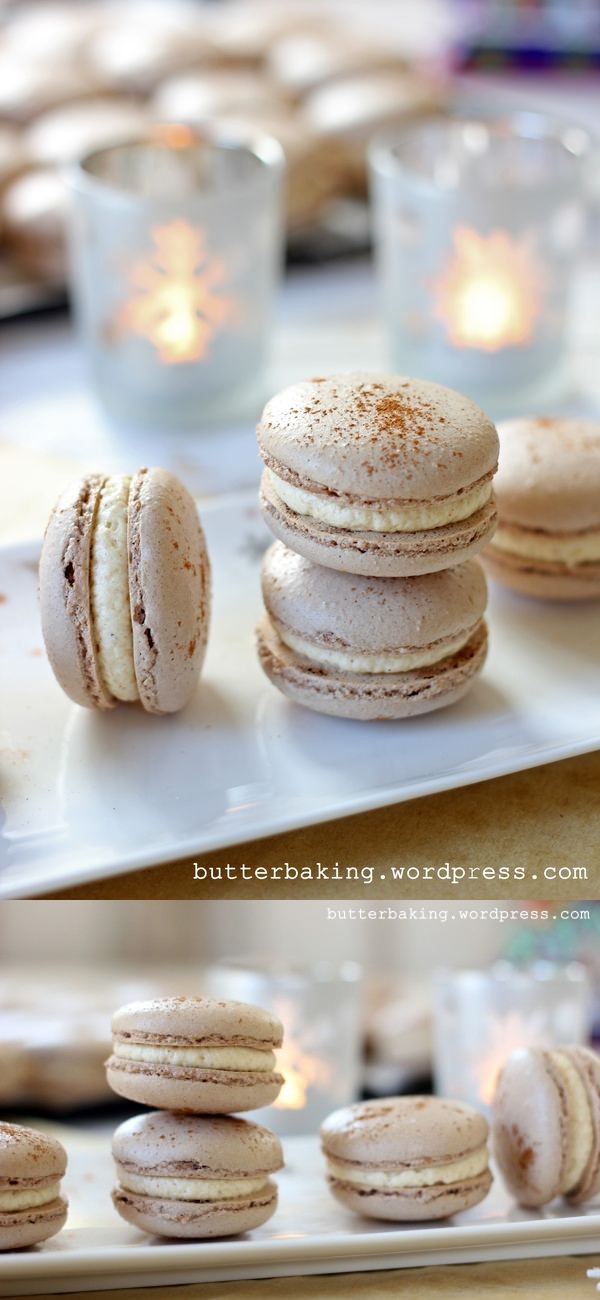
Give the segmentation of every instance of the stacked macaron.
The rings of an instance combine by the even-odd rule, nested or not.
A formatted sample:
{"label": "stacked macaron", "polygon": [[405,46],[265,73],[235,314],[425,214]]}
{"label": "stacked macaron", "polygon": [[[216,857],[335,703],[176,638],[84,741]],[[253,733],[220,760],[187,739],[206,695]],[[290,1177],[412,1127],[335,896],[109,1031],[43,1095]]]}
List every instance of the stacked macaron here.
{"label": "stacked macaron", "polygon": [[356,373],[309,380],[286,389],[267,404],[257,433],[264,466],[260,503],[265,521],[278,541],[265,555],[262,577],[265,616],[258,629],[258,654],[266,675],[284,694],[314,710],[354,718],[397,718],[428,711],[461,699],[484,663],[487,640],[485,621],[486,587],[482,572],[472,560],[491,539],[497,522],[492,483],[497,464],[498,438],[493,424],[472,401],[437,384],[395,376]]}
{"label": "stacked macaron", "polygon": [[113,1051],[107,1063],[108,1083],[121,1096],[159,1109],[138,1116],[118,1127],[112,1142],[118,1180],[112,1198],[121,1217],[147,1232],[177,1237],[219,1237],[247,1231],[265,1224],[277,1207],[277,1187],[270,1177],[284,1162],[277,1137],[263,1126],[233,1116],[232,1112],[249,1110],[275,1102],[284,1080],[275,1070],[274,1049],[281,1047],[283,1030],[280,1022],[266,1011],[244,1003],[197,997],[172,997],[154,1001],[133,1003],[118,1010],[113,1019]]}

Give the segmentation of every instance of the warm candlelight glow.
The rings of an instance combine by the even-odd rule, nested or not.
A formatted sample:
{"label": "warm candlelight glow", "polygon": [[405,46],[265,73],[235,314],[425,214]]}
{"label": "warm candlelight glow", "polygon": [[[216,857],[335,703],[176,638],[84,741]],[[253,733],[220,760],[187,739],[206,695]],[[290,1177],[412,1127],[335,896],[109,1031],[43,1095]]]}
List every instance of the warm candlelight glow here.
{"label": "warm candlelight glow", "polygon": [[278,1068],[284,1076],[285,1082],[278,1097],[274,1103],[276,1107],[287,1109],[302,1109],[306,1104],[309,1087],[316,1087],[320,1090],[326,1090],[331,1086],[332,1071],[329,1065],[322,1059],[302,1050],[299,1044],[287,1043],[278,1055]]}
{"label": "warm candlelight glow", "polygon": [[194,228],[185,220],[173,220],[166,225],[154,228],[152,232],[154,247],[151,254],[134,262],[127,277],[134,292],[120,310],[117,321],[118,330],[135,334],[148,340],[155,348],[161,361],[169,365],[193,362],[205,357],[215,333],[233,316],[233,301],[221,292],[227,277],[222,259],[211,256],[206,248],[204,231]]}
{"label": "warm candlelight glow", "polygon": [[547,1046],[547,1037],[544,1033],[544,1018],[540,1013],[525,1020],[518,1012],[511,1012],[504,1016],[491,1016],[487,1043],[483,1053],[474,1066],[472,1072],[475,1078],[480,1100],[487,1105],[491,1104],[494,1095],[499,1072],[509,1055],[518,1048],[533,1046]]}
{"label": "warm candlelight glow", "polygon": [[531,245],[526,239],[515,241],[504,231],[494,230],[487,237],[464,225],[454,231],[454,253],[435,286],[435,316],[445,324],[449,340],[454,346],[478,348],[492,353],[504,347],[521,345],[530,342],[541,309],[540,274]]}

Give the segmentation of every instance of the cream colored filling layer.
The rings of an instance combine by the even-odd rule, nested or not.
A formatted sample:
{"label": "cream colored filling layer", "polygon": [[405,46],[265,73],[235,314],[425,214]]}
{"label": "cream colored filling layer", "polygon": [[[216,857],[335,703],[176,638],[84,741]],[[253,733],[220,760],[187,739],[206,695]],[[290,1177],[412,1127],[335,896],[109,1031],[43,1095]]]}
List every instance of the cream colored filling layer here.
{"label": "cream colored filling layer", "polygon": [[552,1061],[560,1076],[566,1091],[569,1116],[568,1140],[569,1144],[565,1173],[561,1189],[561,1193],[567,1193],[576,1187],[584,1173],[594,1147],[593,1120],[585,1088],[576,1068],[566,1054],[558,1050],[552,1052]]}
{"label": "cream colored filling layer", "polygon": [[600,561],[600,530],[577,534],[556,534],[552,535],[507,525],[499,525],[493,539],[493,547],[527,559],[559,562],[572,565],[588,562]]}
{"label": "cream colored filling layer", "polygon": [[13,1189],[0,1192],[0,1210],[13,1211],[32,1209],[49,1203],[57,1198],[60,1194],[60,1182],[58,1181],[43,1188],[33,1189]]}
{"label": "cream colored filling layer", "polygon": [[490,499],[493,485],[488,481],[462,494],[438,502],[408,503],[380,509],[372,506],[350,505],[341,503],[337,498],[301,489],[283,480],[272,471],[268,470],[272,484],[281,500],[295,513],[313,518],[319,522],[346,529],[382,532],[410,532],[432,529],[470,517]]}
{"label": "cream colored filling layer", "polygon": [[485,1146],[470,1155],[459,1160],[442,1165],[434,1165],[421,1168],[408,1168],[401,1171],[376,1170],[343,1165],[328,1157],[327,1162],[328,1171],[334,1178],[365,1187],[391,1191],[406,1188],[418,1188],[442,1184],[446,1185],[472,1178],[482,1173],[488,1167],[488,1150]]}
{"label": "cream colored filling layer", "polygon": [[130,476],[116,475],[107,480],[102,488],[95,518],[90,560],[91,608],[100,668],[105,685],[115,698],[124,701],[136,701],[139,697],[135,674],[129,590],[127,529]]}
{"label": "cream colored filling layer", "polygon": [[216,1201],[240,1199],[257,1194],[262,1191],[268,1180],[266,1176],[237,1179],[206,1179],[139,1176],[118,1169],[119,1182],[125,1189],[135,1193],[172,1200],[193,1201]]}
{"label": "cream colored filling layer", "polygon": [[281,625],[275,620],[271,620],[282,642],[294,651],[319,664],[359,674],[399,673],[429,666],[460,650],[468,641],[472,633],[473,629],[432,648],[394,654],[390,653],[371,655],[333,649],[305,640]]}
{"label": "cream colored filling layer", "polygon": [[161,1064],[168,1064],[225,1070],[256,1071],[271,1072],[276,1064],[274,1052],[244,1047],[166,1047],[152,1046],[116,1041],[113,1046],[114,1055],[123,1059]]}

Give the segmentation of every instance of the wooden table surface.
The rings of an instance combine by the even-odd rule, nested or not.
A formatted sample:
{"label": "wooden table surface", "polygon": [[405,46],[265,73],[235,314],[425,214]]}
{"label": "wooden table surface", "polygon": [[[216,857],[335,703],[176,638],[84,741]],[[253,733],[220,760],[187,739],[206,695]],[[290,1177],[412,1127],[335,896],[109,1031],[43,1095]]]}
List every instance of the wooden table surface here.
{"label": "wooden table surface", "polygon": [[[446,1266],[376,1272],[219,1283],[110,1291],[110,1300],[179,1300],[290,1300],[383,1300],[403,1294],[413,1300],[458,1300],[467,1295],[476,1300],[587,1300],[592,1300],[596,1294],[594,1281],[586,1277],[586,1269],[600,1267],[600,1255],[587,1256]],[[107,1292],[70,1293],[70,1300],[106,1300]]]}

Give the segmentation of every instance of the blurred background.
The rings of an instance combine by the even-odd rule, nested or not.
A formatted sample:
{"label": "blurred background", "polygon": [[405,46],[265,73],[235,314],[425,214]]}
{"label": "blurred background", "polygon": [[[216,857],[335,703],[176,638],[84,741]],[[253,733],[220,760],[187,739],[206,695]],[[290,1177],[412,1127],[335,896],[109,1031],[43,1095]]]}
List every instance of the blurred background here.
{"label": "blurred background", "polygon": [[[571,411],[594,412],[598,401],[600,334],[597,326],[600,66],[600,8],[589,0],[523,3],[493,0],[214,0],[5,0],[0,6],[0,385],[4,396],[0,443],[0,474],[5,484],[0,536],[8,541],[38,532],[66,475],[100,464],[109,472],[125,471],[149,457],[183,474],[193,493],[202,497],[256,485],[259,472],[252,426],[267,395],[310,373],[387,366],[439,379],[480,399],[493,416],[568,399]],[[370,164],[368,149],[383,135],[392,144]],[[65,309],[68,300],[76,306],[76,329]]]}
{"label": "blurred background", "polygon": [[[136,1109],[107,1092],[103,1064],[110,1049],[110,1019],[115,1008],[133,999],[182,993],[236,998],[269,1008],[281,1017],[286,1032],[278,1063],[287,1081],[276,1104],[262,1117],[282,1134],[314,1133],[328,1112],[361,1097],[431,1090],[463,1098],[484,1109],[490,1102],[498,1069],[512,1048],[531,1043],[594,1042],[600,1039],[600,903],[570,905],[568,918],[552,903],[503,903],[467,904],[471,917],[461,920],[456,905],[442,902],[389,905],[393,911],[412,908],[412,917],[394,919],[383,904],[373,906],[386,917],[356,919],[357,903],[336,902],[334,910],[318,902],[142,902],[0,903],[0,1105],[2,1117],[42,1116],[87,1126],[103,1124]],[[515,920],[498,920],[514,907],[525,915]],[[482,919],[481,907],[493,913]]]}

